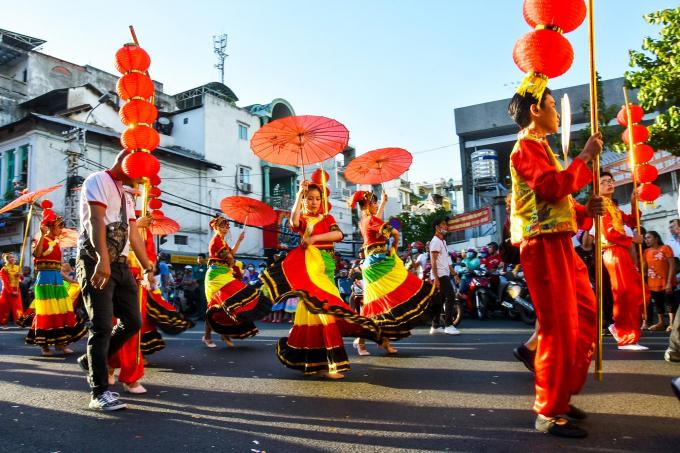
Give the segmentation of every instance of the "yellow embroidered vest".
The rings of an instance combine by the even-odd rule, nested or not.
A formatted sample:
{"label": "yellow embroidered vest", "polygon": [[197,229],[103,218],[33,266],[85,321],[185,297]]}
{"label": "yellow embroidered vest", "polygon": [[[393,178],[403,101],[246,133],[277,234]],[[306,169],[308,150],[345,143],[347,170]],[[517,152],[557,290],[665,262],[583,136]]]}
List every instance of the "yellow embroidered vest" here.
{"label": "yellow embroidered vest", "polygon": [[10,287],[16,290],[19,286],[19,277],[21,273],[21,269],[18,264],[12,264],[6,263],[4,267],[8,275],[9,279]]}
{"label": "yellow embroidered vest", "polygon": [[[604,197],[603,199],[606,212],[609,215],[612,227],[618,232],[622,234],[627,234],[624,227],[622,214],[621,212],[611,199]],[[601,232],[602,240],[602,247],[606,248],[617,245],[608,241],[605,236],[604,227]]]}
{"label": "yellow embroidered vest", "polygon": [[553,153],[544,137],[540,137],[525,129],[518,134],[518,139],[511,154],[510,165],[510,170],[512,181],[511,219],[511,243],[518,244],[524,239],[531,238],[543,234],[566,232],[577,233],[577,225],[575,213],[573,207],[574,202],[571,196],[564,197],[556,203],[552,203],[542,200],[538,196],[518,174],[512,164],[512,155],[518,152],[520,140],[532,140],[541,144],[553,166],[559,171],[563,170],[561,165]]}

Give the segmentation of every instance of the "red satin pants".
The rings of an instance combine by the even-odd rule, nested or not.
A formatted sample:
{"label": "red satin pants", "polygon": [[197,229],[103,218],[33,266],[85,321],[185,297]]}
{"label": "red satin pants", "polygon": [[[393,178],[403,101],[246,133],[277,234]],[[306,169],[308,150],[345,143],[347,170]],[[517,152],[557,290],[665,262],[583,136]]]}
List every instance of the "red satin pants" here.
{"label": "red satin pants", "polygon": [[640,275],[636,269],[629,250],[617,245],[604,249],[603,256],[603,261],[610,278],[613,298],[613,315],[618,345],[636,344],[640,336],[643,296]]}
{"label": "red satin pants", "polygon": [[18,290],[15,294],[9,288],[4,290],[0,296],[0,325],[5,325],[9,320],[10,315],[15,323],[23,314],[21,294]]}
{"label": "red satin pants", "polygon": [[[118,381],[128,385],[132,384],[140,380],[144,375],[144,368],[143,357],[140,350],[140,344],[143,328],[137,333],[123,344],[123,345],[113,356],[109,357],[109,367],[120,369]],[[147,293],[141,285],[139,289],[142,298],[140,302],[140,307],[142,319],[146,321],[146,301]],[[116,321],[114,319],[114,326]]]}
{"label": "red satin pants", "polygon": [[596,338],[596,300],[589,280],[587,268],[575,251],[569,233],[544,235],[522,241],[520,248],[520,259],[538,319],[538,346],[535,363],[535,388],[536,394],[534,409],[538,414],[551,417],[568,413],[570,398],[581,390],[587,376]]}

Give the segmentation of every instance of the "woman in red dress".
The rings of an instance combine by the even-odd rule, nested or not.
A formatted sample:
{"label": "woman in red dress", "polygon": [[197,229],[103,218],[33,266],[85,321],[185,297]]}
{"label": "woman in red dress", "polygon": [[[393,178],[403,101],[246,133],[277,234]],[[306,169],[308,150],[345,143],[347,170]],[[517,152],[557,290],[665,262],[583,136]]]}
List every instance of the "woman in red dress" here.
{"label": "woman in red dress", "polygon": [[11,314],[13,321],[21,326],[20,321],[23,315],[21,295],[19,284],[23,277],[20,267],[16,263],[16,258],[12,252],[2,254],[4,265],[0,271],[0,278],[2,282],[2,290],[0,293],[0,328],[7,329],[6,325],[9,320]]}
{"label": "woman in red dress", "polygon": [[229,222],[225,217],[218,216],[211,220],[210,226],[216,232],[209,245],[209,260],[205,283],[206,298],[208,302],[208,308],[206,314],[206,327],[205,334],[202,340],[207,347],[212,348],[216,347],[210,336],[212,330],[219,333],[228,346],[233,346],[232,338],[244,339],[255,335],[259,332],[253,321],[260,319],[268,314],[271,308],[271,301],[260,293],[257,289],[243,282],[241,271],[234,258],[240,245],[244,238],[242,231],[232,249],[225,240],[230,230]]}
{"label": "woman in red dress", "polygon": [[300,186],[290,219],[293,230],[301,235],[300,246],[291,251],[284,260],[264,270],[261,277],[273,299],[277,302],[290,297],[299,297],[293,325],[288,338],[280,338],[277,347],[277,357],[287,367],[301,371],[306,374],[316,374],[333,379],[340,379],[349,368],[349,360],[343,344],[343,336],[362,337],[381,342],[380,329],[375,322],[354,312],[341,297],[334,281],[335,268],[334,253],[334,243],[343,240],[343,234],[332,215],[322,213],[322,191],[319,186],[305,181]]}
{"label": "woman in red dress", "polygon": [[[396,340],[410,336],[410,330],[426,313],[434,292],[433,286],[407,271],[402,261],[397,254],[397,245],[399,241],[399,232],[381,219],[388,196],[383,190],[380,207],[374,193],[359,190],[354,195],[351,202],[352,209],[358,204],[362,212],[360,228],[364,242],[363,247],[365,258],[361,266],[364,287],[363,302],[361,308],[361,315],[374,320],[381,330],[386,341],[382,345],[391,355],[398,352],[390,344],[389,340]],[[353,342],[360,355],[369,355],[361,338]],[[392,238],[392,245],[387,244]]]}

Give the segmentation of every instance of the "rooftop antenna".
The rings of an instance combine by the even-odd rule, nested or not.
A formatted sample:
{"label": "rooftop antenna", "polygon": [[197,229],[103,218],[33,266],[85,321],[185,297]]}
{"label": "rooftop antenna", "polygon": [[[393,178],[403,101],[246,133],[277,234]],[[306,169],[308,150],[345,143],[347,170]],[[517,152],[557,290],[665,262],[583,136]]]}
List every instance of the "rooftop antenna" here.
{"label": "rooftop antenna", "polygon": [[214,52],[217,56],[218,62],[215,66],[220,72],[220,79],[222,84],[224,84],[224,64],[227,56],[229,55],[226,53],[227,41],[227,34],[222,34],[220,35],[213,35],[213,40]]}

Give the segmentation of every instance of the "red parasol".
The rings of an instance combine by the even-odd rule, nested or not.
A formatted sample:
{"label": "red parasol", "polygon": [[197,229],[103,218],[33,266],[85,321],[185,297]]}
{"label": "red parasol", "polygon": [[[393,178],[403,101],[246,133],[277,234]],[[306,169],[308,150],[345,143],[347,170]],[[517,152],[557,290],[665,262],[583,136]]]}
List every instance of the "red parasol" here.
{"label": "red parasol", "polygon": [[154,218],[151,225],[149,229],[152,235],[171,235],[176,233],[180,230],[180,226],[177,222],[170,218],[165,216],[160,218]]}
{"label": "red parasol", "polygon": [[[56,238],[58,241],[60,249],[68,248],[72,248],[77,246],[79,235],[77,231],[73,229],[63,228],[61,234]],[[41,233],[39,232],[34,235],[34,241],[40,240]]]}
{"label": "red parasol", "polygon": [[253,135],[250,145],[254,153],[263,160],[276,164],[298,166],[321,162],[341,152],[347,147],[349,139],[349,132],[345,126],[335,120],[324,117],[307,115],[303,116],[291,116],[275,120],[263,126]]}
{"label": "red parasol", "polygon": [[50,187],[44,188],[29,192],[27,191],[17,198],[5,206],[0,210],[0,214],[10,211],[25,204],[31,204],[43,196],[63,186],[59,184]]}
{"label": "red parasol", "polygon": [[411,153],[404,149],[400,148],[383,148],[370,151],[352,160],[346,168],[344,174],[346,179],[357,184],[376,184],[385,182],[391,180],[400,176],[409,169],[413,159]]}
{"label": "red parasol", "polygon": [[223,199],[220,204],[221,210],[228,216],[236,221],[245,225],[256,226],[262,226],[269,225],[276,222],[276,215],[273,209],[268,205],[253,198],[241,196],[230,196]]}

